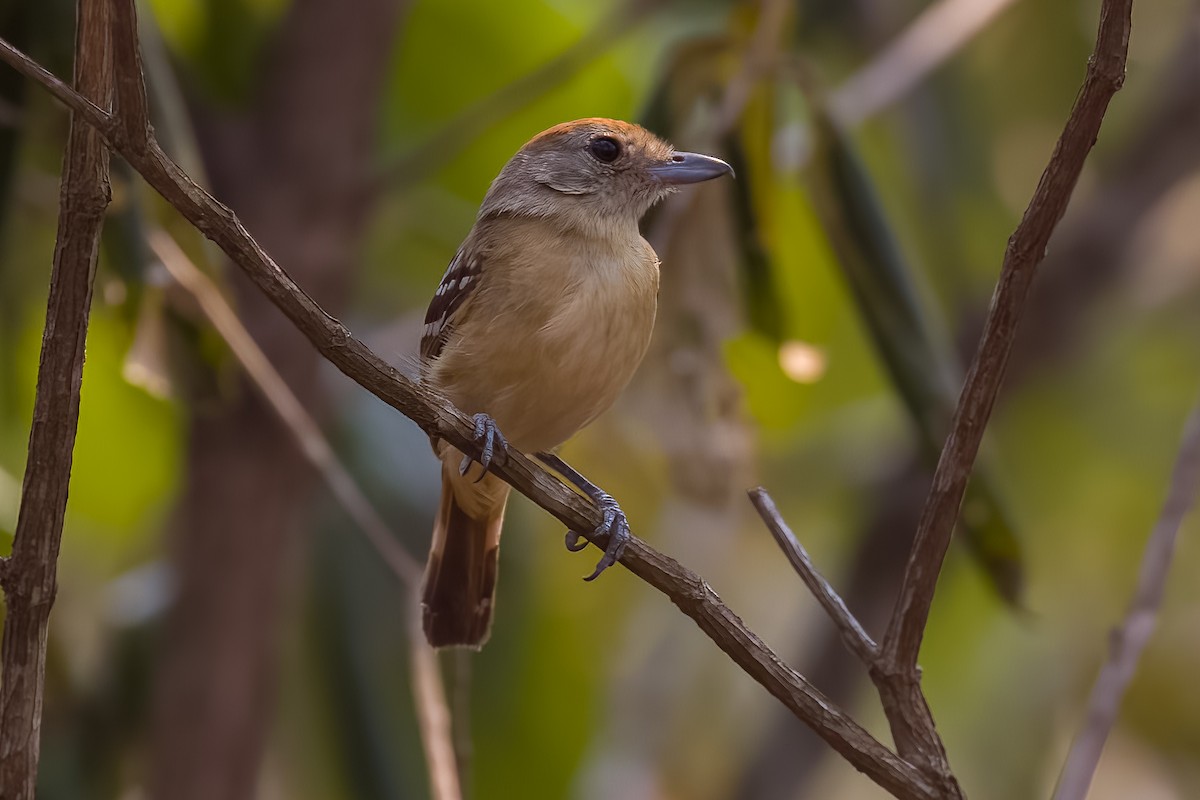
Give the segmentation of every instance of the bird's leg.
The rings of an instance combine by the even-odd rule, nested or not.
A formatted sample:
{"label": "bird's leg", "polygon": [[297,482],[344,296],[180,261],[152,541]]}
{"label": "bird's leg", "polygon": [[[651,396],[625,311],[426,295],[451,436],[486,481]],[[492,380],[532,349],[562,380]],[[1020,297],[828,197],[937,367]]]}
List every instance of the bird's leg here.
{"label": "bird's leg", "polygon": [[[593,580],[609,567],[617,563],[631,537],[630,529],[625,515],[614,498],[592,483],[553,453],[536,453],[537,458],[564,477],[591,499],[602,513],[602,522],[595,530],[595,534],[609,534],[608,544],[603,556],[590,576],[586,577],[586,581]],[[585,548],[588,543],[577,531],[567,531],[565,544],[568,550],[576,552]]]}
{"label": "bird's leg", "polygon": [[474,426],[473,437],[475,442],[480,445],[481,451],[478,459],[470,455],[465,455],[459,467],[460,474],[465,477],[473,461],[478,460],[482,469],[478,480],[482,480],[493,458],[497,445],[501,451],[506,451],[508,446],[507,441],[492,418],[484,413],[477,413],[473,415]]}

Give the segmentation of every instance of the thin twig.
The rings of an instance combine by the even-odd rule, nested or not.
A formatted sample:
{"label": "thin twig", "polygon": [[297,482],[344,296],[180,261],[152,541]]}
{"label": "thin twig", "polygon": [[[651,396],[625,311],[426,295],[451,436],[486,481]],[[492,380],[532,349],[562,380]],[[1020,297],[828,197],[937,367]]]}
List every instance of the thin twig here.
{"label": "thin twig", "polygon": [[1142,652],[1155,630],[1179,530],[1184,518],[1194,505],[1200,488],[1200,402],[1197,402],[1187,421],[1162,512],[1146,543],[1136,588],[1122,625],[1112,633],[1110,656],[1100,671],[1089,698],[1086,721],[1069,751],[1053,800],[1084,800],[1099,763],[1106,739],[1114,725],[1126,690],[1134,675]]}
{"label": "thin twig", "polygon": [[409,632],[413,691],[429,775],[431,796],[437,800],[461,800],[463,793],[461,786],[449,705],[436,653],[426,640],[421,623],[419,588],[414,587],[410,597]]}
{"label": "thin twig", "polygon": [[419,584],[421,577],[421,565],[402,545],[338,457],[316,422],[255,342],[217,286],[192,262],[170,235],[159,229],[148,234],[148,243],[171,277],[195,298],[201,310],[217,332],[225,341],[246,374],[300,446],[302,452],[319,473],[338,502],[364,533],[385,564],[411,588]]}
{"label": "thin twig", "polygon": [[916,18],[872,60],[840,85],[829,97],[829,110],[834,119],[847,127],[854,127],[899,100],[982,31],[1000,13],[1013,4],[1014,0],[941,0],[926,6]]}
{"label": "thin twig", "polygon": [[345,467],[320,429],[250,335],[216,285],[186,255],[168,234],[158,229],[149,233],[149,245],[174,280],[192,295],[215,330],[223,338],[249,378],[292,435],[341,506],[354,521],[379,556],[406,586],[413,622],[407,628],[412,666],[413,691],[433,796],[438,800],[461,800],[462,794],[459,784],[446,695],[434,653],[421,630],[419,608],[420,564],[404,547]]}
{"label": "thin twig", "polygon": [[89,125],[99,131],[110,144],[120,136],[119,125],[113,116],[99,107],[84,95],[78,92],[5,40],[0,37],[0,57],[20,73],[43,87],[72,113],[85,119]]}
{"label": "thin twig", "polygon": [[793,567],[836,626],[847,648],[868,666],[874,663],[877,653],[877,646],[834,589],[815,567],[803,545],[799,542],[779,513],[772,499],[764,488],[758,487],[747,492],[751,501],[779,546]]}
{"label": "thin twig", "polygon": [[[37,780],[50,610],[56,594],[56,570],[71,473],[79,413],[85,345],[101,231],[109,198],[109,149],[97,131],[86,123],[86,114],[72,114],[60,193],[60,210],[27,460],[12,553],[3,570],[6,611],[0,653],[0,795],[9,800],[33,800]],[[106,106],[112,93],[112,69],[108,3],[80,1],[77,6],[75,81],[81,94],[70,93],[94,109],[85,97]]]}
{"label": "thin twig", "polygon": [[[478,453],[471,420],[430,388],[410,380],[355,338],[346,327],[323,311],[257,244],[233,213],[196,184],[151,140],[147,150],[134,147],[122,138],[111,116],[91,106],[8,43],[0,39],[0,57],[27,76],[45,86],[59,99],[96,124],[113,146],[181,215],[217,244],[246,275],[295,325],[328,361],[359,384],[418,424],[423,430],[469,453]],[[721,600],[702,578],[633,536],[619,563],[672,600],[722,651],[858,769],[899,798],[938,798],[937,790],[920,771],[891,752],[775,654]],[[599,509],[529,458],[512,448],[496,454],[490,469],[572,530],[594,531],[601,522]],[[607,546],[607,534],[588,534],[589,540],[601,547]]]}
{"label": "thin twig", "polygon": [[429,175],[479,138],[482,132],[568,80],[611,49],[620,40],[664,4],[664,0],[627,0],[611,11],[572,45],[531,72],[483,98],[440,126],[439,130],[410,151],[393,157],[383,170],[382,180],[389,183],[412,184]]}

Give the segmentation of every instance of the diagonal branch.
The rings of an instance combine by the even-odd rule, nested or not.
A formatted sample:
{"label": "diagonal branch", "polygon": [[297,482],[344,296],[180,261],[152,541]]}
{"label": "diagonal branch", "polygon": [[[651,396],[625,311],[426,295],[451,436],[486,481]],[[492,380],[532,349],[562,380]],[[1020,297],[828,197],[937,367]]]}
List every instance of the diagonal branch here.
{"label": "diagonal branch", "polygon": [[1155,629],[1179,529],[1184,518],[1194,505],[1200,485],[1200,402],[1193,409],[1187,422],[1162,512],[1146,544],[1136,589],[1123,623],[1112,635],[1110,656],[1097,678],[1089,699],[1086,723],[1071,747],[1053,800],[1084,800],[1099,762],[1105,742],[1115,722],[1125,691],[1133,677],[1141,654]]}
{"label": "diagonal branch", "polygon": [[406,587],[410,621],[407,628],[412,669],[413,692],[432,794],[438,800],[461,800],[463,795],[459,782],[444,686],[434,652],[423,635],[420,620],[420,565],[403,546],[339,458],[318,425],[254,341],[216,285],[195,266],[170,235],[160,230],[150,232],[149,245],[173,279],[192,295],[215,330],[224,339],[237,360],[326,483],[327,487],[379,556]]}
{"label": "diagonal branch", "polygon": [[[418,424],[426,433],[442,438],[467,453],[477,453],[472,421],[428,387],[414,383],[355,338],[347,328],[320,308],[256,243],[235,215],[190,179],[151,139],[144,149],[128,141],[110,115],[93,106],[6,42],[0,39],[0,58],[50,90],[58,99],[96,125],[110,143],[182,216],[218,245],[247,276],[295,325],[327,360],[353,380]],[[898,798],[922,800],[940,796],[925,775],[882,745],[765,645],[698,575],[634,537],[620,560],[629,570],[672,600],[721,650],[859,770]],[[592,531],[601,521],[598,509],[517,450],[498,453],[492,468],[500,477],[573,530]],[[603,548],[607,543],[607,535],[589,535],[589,540]]]}
{"label": "diagonal branch", "polygon": [[938,0],[925,6],[919,15],[874,58],[841,84],[829,97],[830,112],[836,120],[847,127],[854,127],[898,101],[941,65],[956,54],[1000,14],[1013,4],[1014,0]]}
{"label": "diagonal branch", "polygon": [[887,672],[914,674],[919,650],[940,568],[951,539],[968,479],[999,389],[1028,292],[1051,235],[1066,208],[1086,158],[1097,138],[1110,100],[1123,83],[1129,35],[1132,0],[1103,0],[1098,36],[1081,91],[1024,216],[1009,242],[980,345],[969,371],[919,526],[900,595],[883,644]]}
{"label": "diagonal branch", "polygon": [[796,538],[779,513],[772,499],[764,489],[760,487],[748,492],[751,502],[795,570],[834,623],[847,647],[855,655],[867,666],[872,665],[877,657],[877,646],[837,593],[824,577],[819,573],[805,549]]}
{"label": "diagonal branch", "polygon": [[[56,568],[65,514],[79,414],[85,343],[101,232],[109,197],[109,151],[99,132],[87,124],[88,113],[72,114],[60,194],[60,211],[26,467],[12,554],[3,571],[6,614],[0,653],[0,796],[17,800],[34,799],[40,748],[40,735],[50,610],[56,594]],[[107,105],[113,89],[107,3],[80,1],[77,7],[75,80],[81,103]]]}
{"label": "diagonal branch", "polygon": [[148,235],[149,245],[172,279],[192,296],[211,325],[226,343],[244,371],[297,442],[300,450],[316,469],[337,501],[353,520],[386,565],[411,589],[417,589],[421,578],[421,565],[399,542],[379,512],[363,493],[322,432],[318,424],[259,347],[215,284],[195,266],[171,236],[162,230],[154,230]]}
{"label": "diagonal branch", "polygon": [[619,41],[667,3],[662,0],[626,0],[615,7],[575,43],[531,72],[479,100],[451,118],[411,150],[389,158],[382,168],[381,181],[412,185],[431,174],[468,146],[483,131],[564,83],[609,51]]}
{"label": "diagonal branch", "polygon": [[[1030,287],[1054,229],[1062,217],[1087,156],[1095,142],[1109,103],[1123,81],[1130,28],[1132,0],[1102,0],[1097,38],[1083,84],[1059,140],[1021,222],[1010,239],[980,346],[969,370],[908,559],[901,588],[882,644],[866,661],[884,708],[898,754],[928,777],[943,797],[962,797],[921,687],[917,660],[937,582],[981,441],[1006,369],[1007,361]],[[850,645],[861,656],[862,643],[854,629],[857,623],[849,616],[835,591],[805,562],[796,567]],[[775,529],[780,521],[762,513],[769,527],[787,553],[791,543]]]}
{"label": "diagonal branch", "polygon": [[920,686],[917,660],[937,582],[957,519],[968,480],[1000,386],[1030,287],[1054,229],[1064,213],[1087,156],[1096,140],[1109,103],[1123,83],[1131,22],[1132,0],[1102,0],[1097,38],[1083,84],[1057,144],[1021,222],[1010,239],[979,347],[969,370],[918,527],[899,594],[872,676],[880,693],[899,754],[931,775],[951,775],[945,752]]}

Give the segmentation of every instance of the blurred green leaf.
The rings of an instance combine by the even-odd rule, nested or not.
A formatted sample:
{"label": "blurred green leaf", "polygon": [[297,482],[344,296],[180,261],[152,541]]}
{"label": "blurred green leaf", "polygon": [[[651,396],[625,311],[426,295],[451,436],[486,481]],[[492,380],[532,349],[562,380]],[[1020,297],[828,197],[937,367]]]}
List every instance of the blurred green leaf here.
{"label": "blurred green leaf", "polygon": [[[923,451],[930,462],[937,462],[955,408],[960,373],[941,327],[933,323],[933,313],[921,303],[914,272],[894,236],[870,180],[850,141],[817,102],[812,110],[816,146],[809,167],[817,208],[864,322],[880,356],[916,428]],[[988,475],[987,459],[981,455],[966,496],[960,527],[963,539],[1001,597],[1010,604],[1021,606],[1024,578],[1020,543]]]}

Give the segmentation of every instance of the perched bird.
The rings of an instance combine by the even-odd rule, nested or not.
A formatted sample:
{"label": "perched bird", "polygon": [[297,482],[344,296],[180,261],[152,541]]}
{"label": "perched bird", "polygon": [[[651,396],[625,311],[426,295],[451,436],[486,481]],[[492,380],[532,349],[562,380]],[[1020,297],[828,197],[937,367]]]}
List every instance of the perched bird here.
{"label": "perched bird", "polygon": [[[500,533],[509,486],[486,470],[495,448],[511,445],[537,456],[587,494],[603,512],[610,544],[590,580],[618,559],[630,532],[618,504],[550,452],[608,408],[630,380],[648,347],[655,316],[659,283],[659,259],[638,228],[640,216],[677,186],[708,180],[733,172],[725,161],[702,155],[679,152],[638,125],[594,117],[560,124],[534,137],[505,165],[485,196],[474,226],[446,271],[427,312],[420,348],[422,379],[474,418],[482,456],[476,461],[442,440],[432,442],[442,465],[442,493],[423,585],[423,627],[431,645],[481,647],[489,635],[494,603]],[[568,532],[567,547],[581,550],[578,535]]]}

